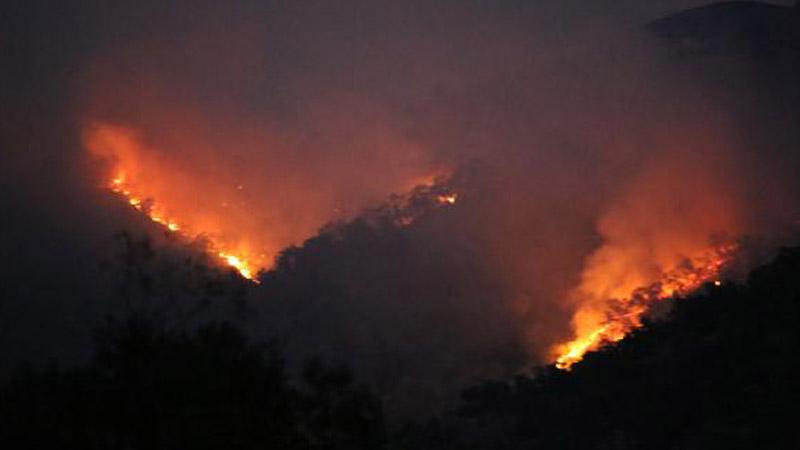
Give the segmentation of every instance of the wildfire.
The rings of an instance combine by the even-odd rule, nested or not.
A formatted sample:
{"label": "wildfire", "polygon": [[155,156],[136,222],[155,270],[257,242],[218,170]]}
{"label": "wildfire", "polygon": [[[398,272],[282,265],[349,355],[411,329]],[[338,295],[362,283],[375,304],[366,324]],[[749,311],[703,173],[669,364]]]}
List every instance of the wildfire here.
{"label": "wildfire", "polygon": [[[203,240],[212,258],[222,264],[233,268],[244,277],[256,282],[258,271],[269,269],[277,255],[288,246],[296,245],[313,235],[328,221],[344,219],[357,213],[358,209],[366,205],[366,197],[348,204],[343,203],[337,192],[326,192],[317,186],[310,186],[304,176],[272,178],[260,172],[231,168],[234,163],[223,160],[203,143],[177,133],[173,136],[153,138],[136,128],[102,122],[86,123],[83,136],[86,151],[101,162],[106,171],[101,177],[102,185],[123,198],[132,207],[169,232],[188,240]],[[409,224],[420,212],[419,204],[430,203],[434,206],[450,206],[456,202],[457,195],[438,186],[441,169],[422,177],[415,178],[412,193],[424,191],[429,202],[415,202],[415,207],[409,207],[410,194],[398,196],[398,223]],[[399,180],[396,189],[407,189],[405,180]],[[387,193],[396,187],[386,185]]]}
{"label": "wildfire", "polygon": [[458,201],[459,193],[448,190],[442,191],[442,187],[435,184],[435,181],[429,181],[428,184],[422,184],[415,187],[410,194],[403,196],[395,196],[391,205],[395,209],[398,214],[395,220],[396,226],[405,227],[412,225],[420,216],[424,214],[427,208],[422,208],[414,207],[415,200],[424,199],[422,203],[434,208],[439,208],[450,207]]}
{"label": "wildfire", "polygon": [[456,203],[458,198],[458,194],[456,193],[451,193],[447,194],[438,195],[437,200],[440,204],[451,204],[451,205]]}
{"label": "wildfire", "polygon": [[[125,198],[132,207],[144,214],[153,221],[171,232],[180,234],[189,239],[195,237],[182,230],[186,229],[180,225],[177,219],[172,218],[167,215],[163,206],[150,198],[144,199],[144,196],[134,191],[132,187],[126,182],[126,176],[122,171],[113,177],[108,186],[111,191]],[[210,240],[209,245],[209,251],[216,254],[223,263],[233,268],[246,279],[258,283],[253,269],[257,266],[255,262],[246,260],[244,255],[237,255],[223,248],[221,243]]]}
{"label": "wildfire", "polygon": [[652,304],[665,299],[691,293],[707,282],[711,282],[716,286],[721,286],[722,282],[718,278],[720,271],[731,259],[736,249],[735,244],[727,244],[706,252],[696,258],[689,260],[662,275],[660,280],[647,286],[636,288],[620,299],[609,299],[577,311],[574,321],[576,326],[576,339],[556,347],[555,366],[560,369],[569,370],[572,365],[580,361],[587,352],[596,350],[605,345],[620,341],[630,332],[642,325],[642,319]]}
{"label": "wildfire", "polygon": [[253,278],[253,274],[249,264],[238,257],[233,255],[230,255],[224,252],[218,252],[218,256],[224,260],[228,265],[234,268],[244,277],[253,281],[257,281]]}

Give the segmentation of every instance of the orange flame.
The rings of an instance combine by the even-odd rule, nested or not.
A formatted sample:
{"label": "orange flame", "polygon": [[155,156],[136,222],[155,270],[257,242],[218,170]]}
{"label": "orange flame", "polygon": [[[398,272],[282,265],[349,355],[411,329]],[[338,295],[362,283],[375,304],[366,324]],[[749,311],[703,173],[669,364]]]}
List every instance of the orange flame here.
{"label": "orange flame", "polygon": [[[354,214],[371,199],[366,197],[344,206],[351,211],[342,211],[338,195],[329,195],[318,187],[310,188],[302,173],[294,179],[265,180],[260,173],[249,172],[242,174],[210,155],[208,149],[199,150],[194,154],[185,148],[196,143],[193,139],[171,141],[162,137],[153,141],[161,142],[162,147],[151,147],[146,134],[130,128],[101,122],[88,124],[83,137],[85,147],[93,156],[107,164],[108,172],[102,176],[104,187],[123,197],[128,204],[171,233],[190,240],[199,238],[206,242],[209,253],[222,264],[232,267],[245,278],[256,281],[258,272],[270,268],[276,255],[286,247],[298,244],[312,235],[329,220]],[[431,188],[447,169],[443,168],[421,177],[398,177],[397,182],[385,187],[387,195],[394,189]],[[457,200],[456,193],[438,192],[441,197],[436,204],[451,205]],[[268,186],[273,190],[267,193],[258,192]],[[169,151],[172,141],[179,150]],[[306,202],[301,209],[294,200]],[[186,159],[186,155],[192,155],[197,159]]]}
{"label": "orange flame", "polygon": [[[180,225],[178,220],[167,215],[163,206],[151,199],[143,200],[144,196],[135,191],[126,181],[126,174],[118,167],[117,175],[113,177],[108,186],[111,191],[124,197],[133,208],[143,213],[153,221],[171,232],[180,234],[187,238],[193,237],[181,231],[185,228]],[[247,260],[244,255],[236,255],[227,250],[222,243],[210,239],[209,251],[216,254],[222,262],[233,268],[245,278],[258,283],[255,272],[263,268],[259,266],[257,260]]]}
{"label": "orange flame", "polygon": [[653,304],[661,300],[690,293],[709,281],[720,287],[722,283],[718,278],[721,270],[731,259],[737,247],[735,244],[727,244],[705,252],[695,258],[686,260],[675,268],[663,274],[660,280],[648,286],[634,289],[619,299],[610,299],[579,308],[573,320],[577,336],[571,341],[557,346],[554,351],[556,355],[555,364],[557,368],[567,370],[574,364],[582,360],[586,353],[621,340],[629,333],[642,325],[642,318]]}
{"label": "orange flame", "polygon": [[451,204],[451,205],[456,203],[458,199],[458,194],[456,193],[451,193],[447,194],[438,195],[437,200],[440,204]]}
{"label": "orange flame", "polygon": [[248,241],[232,239],[220,232],[219,227],[214,225],[214,221],[194,211],[201,208],[176,208],[174,201],[168,204],[159,200],[159,195],[171,193],[169,180],[156,179],[165,172],[151,173],[145,169],[147,154],[131,133],[122,127],[99,126],[92,129],[85,137],[85,144],[91,153],[112,163],[109,179],[104,186],[125,199],[129,205],[169,232],[190,240],[201,238],[207,242],[207,250],[218,259],[221,264],[232,267],[243,277],[257,283],[257,273],[267,267],[266,251],[254,252],[259,247]]}

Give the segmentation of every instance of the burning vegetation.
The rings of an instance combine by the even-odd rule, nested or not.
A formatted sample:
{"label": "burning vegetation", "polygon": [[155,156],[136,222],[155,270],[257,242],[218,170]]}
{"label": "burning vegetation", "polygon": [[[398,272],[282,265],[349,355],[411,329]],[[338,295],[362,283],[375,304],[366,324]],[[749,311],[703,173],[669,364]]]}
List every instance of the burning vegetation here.
{"label": "burning vegetation", "polygon": [[[576,305],[571,324],[574,336],[571,340],[553,345],[549,359],[559,368],[568,370],[587,353],[622,339],[631,331],[641,326],[643,318],[654,304],[664,299],[688,294],[709,282],[720,284],[720,272],[733,257],[737,247],[729,241],[711,246],[698,244],[715,232],[731,228],[725,214],[716,214],[724,219],[720,222],[704,223],[707,211],[697,215],[687,214],[688,224],[677,224],[657,223],[658,233],[668,232],[656,239],[656,246],[670,247],[671,242],[685,240],[659,263],[652,249],[645,252],[630,243],[629,230],[613,230],[605,237],[608,241],[586,259],[581,283],[565,299]],[[123,198],[132,207],[169,232],[188,240],[203,239],[210,255],[238,272],[243,277],[258,284],[258,272],[271,268],[274,256],[291,242],[271,242],[263,238],[270,230],[238,226],[250,219],[246,208],[239,209],[238,214],[226,214],[243,188],[240,184],[222,191],[229,193],[210,201],[177,201],[173,191],[191,192],[208,190],[192,176],[175,177],[185,185],[167,183],[152,175],[164,172],[169,163],[151,160],[154,156],[129,129],[108,125],[95,125],[85,136],[85,144],[93,155],[111,162],[105,187]],[[460,200],[459,193],[448,185],[447,178],[427,176],[426,181],[405,194],[390,196],[381,207],[363,213],[365,218],[391,219],[393,227],[409,227],[420,217],[436,209],[454,206]],[[629,210],[619,208],[601,221],[601,228],[614,222],[614,215],[624,215],[623,221],[631,220]],[[677,239],[673,234],[697,227],[700,231],[686,241],[685,236]],[[636,202],[660,203],[651,195],[636,194]],[[659,178],[651,173],[646,178],[650,184],[659,184]],[[665,191],[680,198],[680,191],[668,186]],[[645,233],[653,233],[649,224],[644,227]],[[651,267],[645,271],[636,266]]]}
{"label": "burning vegetation", "polygon": [[129,129],[106,125],[94,126],[85,136],[85,144],[91,153],[112,163],[104,186],[122,197],[132,207],[166,230],[189,240],[201,240],[205,242],[208,252],[222,264],[230,266],[246,279],[257,282],[257,273],[270,265],[265,250],[259,248],[258,241],[234,232],[236,226],[224,221],[224,215],[214,216],[215,205],[224,210],[228,208],[229,202],[221,201],[218,205],[206,204],[208,211],[207,216],[202,212],[203,200],[179,204],[161,200],[160,192],[171,189],[180,190],[191,189],[193,186],[176,186],[156,177],[157,173],[149,173],[145,164],[146,152]]}
{"label": "burning vegetation", "polygon": [[[568,295],[576,307],[572,318],[573,340],[552,346],[550,359],[559,368],[568,370],[587,353],[622,339],[631,331],[641,326],[643,318],[654,304],[661,300],[688,294],[709,282],[720,284],[720,272],[733,257],[737,245],[728,242],[703,248],[694,237],[690,246],[678,250],[663,263],[655,263],[652,256],[636,256],[638,250],[628,245],[606,243],[587,258],[581,284]],[[204,240],[209,254],[223,264],[234,269],[243,277],[258,284],[258,272],[271,268],[273,257],[290,242],[276,244],[262,239],[270,230],[238,227],[247,212],[229,215],[225,213],[233,202],[228,196],[216,203],[204,201],[185,202],[176,201],[172,191],[205,191],[194,177],[184,176],[185,185],[181,186],[164,182],[151,174],[164,171],[165,161],[152,161],[153,156],[130,129],[108,125],[95,125],[85,136],[85,144],[92,155],[111,162],[105,187],[123,198],[132,207],[169,232],[188,240]],[[426,181],[405,194],[391,196],[380,208],[364,212],[364,218],[391,219],[393,226],[402,227],[410,226],[420,217],[435,209],[454,206],[461,198],[444,177],[427,177]],[[689,216],[690,226],[702,225],[703,219]],[[633,266],[638,264],[660,268],[643,272]],[[242,186],[238,185],[226,191],[235,194],[241,194]],[[669,245],[670,239],[665,239],[660,245]],[[606,236],[611,242],[615,236]],[[671,224],[658,224],[667,227]]]}
{"label": "burning vegetation", "polygon": [[572,341],[558,345],[554,350],[556,354],[555,364],[557,368],[569,370],[572,365],[580,361],[587,352],[597,350],[605,345],[614,343],[622,339],[629,333],[642,325],[642,319],[656,302],[670,298],[690,294],[706,283],[713,283],[716,287],[721,285],[720,272],[731,260],[737,248],[736,244],[726,244],[708,251],[694,259],[687,259],[673,269],[662,274],[659,280],[647,286],[638,288],[619,298],[610,298],[599,305],[592,305],[578,309],[572,321],[577,335]]}
{"label": "burning vegetation", "polygon": [[257,283],[256,272],[263,269],[256,259],[249,259],[245,256],[232,254],[225,250],[225,244],[211,236],[201,233],[191,235],[182,230],[192,228],[179,225],[179,220],[169,216],[165,207],[151,198],[142,199],[143,195],[139,193],[126,183],[126,175],[123,169],[120,169],[111,181],[108,186],[111,191],[122,196],[133,208],[144,214],[152,221],[164,227],[171,232],[179,234],[188,239],[199,238],[205,238],[208,243],[208,250],[212,255],[216,255],[221,261],[233,268],[243,277]]}
{"label": "burning vegetation", "polygon": [[[451,369],[472,376],[476,367],[507,374],[533,365],[552,363],[567,370],[588,353],[620,340],[641,325],[652,306],[667,298],[686,295],[707,283],[721,283],[721,272],[734,256],[738,237],[769,232],[785,204],[780,175],[763,182],[775,169],[754,163],[724,88],[710,88],[706,96],[672,76],[648,45],[626,31],[583,35],[583,24],[568,37],[571,51],[549,51],[550,36],[564,37],[562,30],[515,20],[482,30],[486,47],[471,44],[473,23],[461,21],[480,11],[463,10],[464,17],[418,24],[415,33],[406,31],[412,17],[438,16],[409,10],[409,17],[397,21],[365,2],[363,6],[376,23],[353,35],[296,27],[297,21],[347,22],[352,19],[337,8],[287,12],[267,25],[258,21],[241,26],[201,27],[180,31],[181,39],[172,39],[176,26],[111,47],[91,64],[85,81],[84,144],[92,155],[107,162],[100,183],[170,234],[186,240],[201,239],[214,260],[261,284],[255,297],[268,290],[260,271],[273,271],[281,254],[314,240],[328,224],[362,223],[389,227],[404,247],[413,238],[417,246],[400,265],[397,249],[375,256],[378,243],[368,240],[343,258],[337,250],[352,243],[332,243],[328,262],[295,275],[301,288],[291,307],[310,309],[305,318],[286,317],[297,329],[319,330],[318,312],[338,288],[339,323],[323,325],[354,339],[334,349],[344,352],[365,341],[434,348],[430,353],[468,355],[485,346],[484,359],[454,358]],[[403,317],[432,316],[430,309],[440,309],[436,322],[454,324],[438,348],[428,328],[407,334],[394,318],[382,323],[377,317],[394,303]],[[749,137],[760,145],[759,158],[772,161],[784,146]],[[373,48],[350,44],[373,42],[372,29],[401,30]],[[334,348],[332,337],[309,333],[309,348]],[[474,295],[462,287],[477,279],[489,286]],[[475,163],[475,178],[451,185]],[[306,285],[326,275],[330,284],[316,290]],[[488,310],[496,312],[498,326],[485,320]],[[294,314],[288,307],[273,316]],[[278,294],[261,303],[278,303]]]}
{"label": "burning vegetation", "polygon": [[[254,226],[258,219],[256,212],[246,203],[242,185],[208,188],[211,181],[173,167],[155,151],[146,147],[131,129],[105,124],[94,124],[84,136],[85,145],[92,155],[110,164],[105,176],[104,187],[123,198],[129,205],[169,232],[188,240],[203,240],[209,254],[221,263],[234,269],[245,278],[258,284],[258,273],[270,268],[277,253],[297,240],[276,241],[270,238],[270,228]],[[429,208],[455,205],[459,195],[441,185],[444,179],[440,175],[415,178],[416,186],[406,195],[393,195],[385,206],[396,210],[396,226],[408,226]],[[163,172],[176,181],[172,183],[159,177]],[[211,192],[210,198],[202,198],[205,192]]]}
{"label": "burning vegetation", "polygon": [[[7,252],[1,321],[8,362],[84,359],[89,345],[76,327],[112,314],[153,315],[166,334],[136,326],[115,357],[113,333],[91,367],[0,386],[0,406],[13,426],[0,426],[0,433],[90,442],[54,442],[56,449],[110,443],[133,448],[230,446],[230,438],[250,446],[381,448],[708,448],[712,447],[795,448],[799,445],[765,445],[757,438],[782,436],[774,425],[796,385],[791,365],[797,328],[798,252],[745,285],[739,275],[797,234],[800,161],[797,9],[731,1],[643,26],[672,7],[673,1],[623,2],[591,8],[581,2],[380,2],[216,2],[208,8],[189,7],[183,2],[130,2],[123,6],[42,7],[9,21],[9,93],[3,129],[13,136],[0,169],[15,182],[1,192],[8,215],[2,234]],[[295,392],[281,372],[261,366],[239,337],[224,330],[188,331],[204,320],[242,323],[255,342],[276,342],[287,362],[287,377],[310,377],[309,392]],[[352,378],[376,394],[375,401],[352,388],[350,375],[301,370],[314,357],[351,366]],[[383,432],[380,402],[390,419],[424,424],[419,436]],[[444,412],[461,391],[466,402],[451,427]],[[121,251],[110,249],[110,236],[121,230]],[[198,393],[228,393],[237,392],[197,403]],[[370,437],[357,447],[346,429]],[[503,380],[478,389],[464,389],[489,379]]]}

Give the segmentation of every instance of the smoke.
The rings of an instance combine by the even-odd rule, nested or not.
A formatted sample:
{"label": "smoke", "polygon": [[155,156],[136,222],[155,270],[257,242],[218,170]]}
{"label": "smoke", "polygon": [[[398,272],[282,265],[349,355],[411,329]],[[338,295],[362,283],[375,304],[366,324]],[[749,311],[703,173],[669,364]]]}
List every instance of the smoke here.
{"label": "smoke", "polygon": [[[298,360],[315,352],[346,361],[387,396],[439,395],[441,386],[511,373],[552,359],[552,348],[581,332],[574,315],[589,315],[592,327],[604,318],[608,299],[623,297],[719,244],[747,236],[769,247],[783,243],[797,218],[796,147],[797,90],[789,88],[793,66],[778,58],[754,61],[745,54],[713,57],[677,55],[643,25],[651,19],[701,2],[685,1],[634,2],[474,2],[319,2],[141,5],[116,8],[88,3],[72,12],[60,35],[67,49],[44,46],[41,60],[58,62],[63,71],[34,83],[63,87],[69,94],[33,96],[59,128],[37,152],[61,162],[47,169],[61,178],[48,187],[22,180],[46,179],[40,166],[14,178],[20,192],[14,204],[29,205],[45,197],[50,222],[69,223],[89,260],[100,240],[120,228],[145,229],[140,218],[97,190],[123,169],[128,181],[191,234],[213,235],[231,251],[254,259],[268,272],[250,297],[261,311],[250,323],[257,334],[280,337]],[[406,227],[370,225],[361,212],[438,177],[459,194],[456,204],[434,209]],[[29,108],[31,134],[48,126]],[[9,167],[37,167],[28,156],[17,159]],[[42,246],[19,249],[42,261]],[[33,74],[45,70],[19,52]]]}

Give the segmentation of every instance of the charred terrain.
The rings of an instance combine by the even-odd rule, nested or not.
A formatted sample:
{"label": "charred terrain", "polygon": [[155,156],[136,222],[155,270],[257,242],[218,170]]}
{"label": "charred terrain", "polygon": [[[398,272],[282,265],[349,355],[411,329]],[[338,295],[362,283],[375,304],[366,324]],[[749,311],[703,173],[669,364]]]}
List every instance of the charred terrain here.
{"label": "charred terrain", "polygon": [[434,450],[800,448],[795,422],[800,284],[800,5],[737,1],[710,4],[673,0],[589,6],[579,2],[376,2],[349,0],[345,2],[196,4],[182,1],[112,7],[102,2],[12,2],[0,17],[0,139],[0,448],[174,449],[233,448]]}

